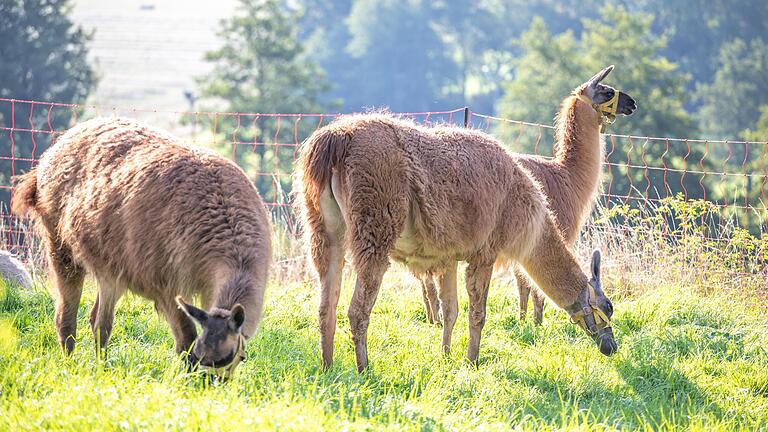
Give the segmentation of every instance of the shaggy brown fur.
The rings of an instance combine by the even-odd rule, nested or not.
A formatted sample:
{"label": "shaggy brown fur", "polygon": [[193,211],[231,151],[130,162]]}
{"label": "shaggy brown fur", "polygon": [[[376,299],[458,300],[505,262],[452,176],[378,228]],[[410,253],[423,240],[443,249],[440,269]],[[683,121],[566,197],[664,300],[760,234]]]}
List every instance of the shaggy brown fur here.
{"label": "shaggy brown fur", "polygon": [[[111,332],[115,305],[126,289],[152,300],[171,326],[178,353],[188,350],[198,336],[194,324],[177,305],[175,296],[199,296],[213,318],[202,326],[230,324],[231,331],[219,334],[219,348],[205,352],[209,364],[231,354],[227,348],[237,344],[240,331],[246,338],[252,336],[260,320],[270,256],[270,222],[258,193],[242,171],[233,163],[209,151],[182,145],[163,133],[127,119],[117,118],[99,118],[79,124],[67,132],[43,155],[37,168],[22,176],[13,195],[13,210],[18,216],[30,212],[46,240],[49,262],[57,295],[55,320],[61,345],[68,354],[75,347],[76,315],[86,271],[92,272],[98,283],[97,299],[91,314],[91,325],[99,347],[105,347]],[[241,329],[231,312],[239,303],[245,313]],[[199,340],[195,345],[210,346],[211,340]]]}
{"label": "shaggy brown fur", "polygon": [[[599,190],[604,147],[600,132],[604,116],[592,106],[611,99],[617,90],[599,83],[613,70],[611,66],[606,68],[578,87],[563,102],[555,122],[555,135],[554,158],[517,154],[512,155],[516,161],[530,173],[539,183],[548,200],[548,204],[568,245],[572,246],[576,241],[583,226],[590,214]],[[437,296],[429,287],[434,286],[431,273],[420,275],[426,313],[428,322],[439,321],[436,312],[439,303]],[[524,321],[527,311],[528,301],[532,286],[531,281],[519,267],[514,266],[520,301],[520,319]],[[619,92],[617,114],[631,115],[637,107],[635,101],[625,93]],[[543,315],[544,297],[539,290],[533,289],[534,318],[537,325],[542,322]]]}
{"label": "shaggy brown fur", "polygon": [[405,264],[414,272],[435,272],[439,277],[438,289],[444,321],[443,346],[448,351],[458,309],[456,294],[456,267],[459,260],[467,261],[467,289],[470,298],[468,359],[477,360],[481,331],[485,321],[488,287],[495,262],[500,259],[519,261],[556,304],[574,309],[583,303],[588,280],[566,246],[539,186],[492,137],[483,133],[454,127],[425,128],[408,121],[385,115],[372,114],[343,117],[316,132],[305,142],[299,162],[303,187],[304,217],[308,230],[310,251],[321,282],[320,325],[323,362],[327,368],[332,362],[337,307],[345,249],[349,248],[358,277],[348,314],[355,344],[358,371],[367,367],[367,330],[371,311],[390,257]]}

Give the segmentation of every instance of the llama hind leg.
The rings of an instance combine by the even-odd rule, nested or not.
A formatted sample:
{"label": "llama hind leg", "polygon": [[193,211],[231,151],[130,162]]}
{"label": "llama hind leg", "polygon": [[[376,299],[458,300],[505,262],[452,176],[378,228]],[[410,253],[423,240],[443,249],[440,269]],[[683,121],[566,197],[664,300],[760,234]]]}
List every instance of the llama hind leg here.
{"label": "llama hind leg", "polygon": [[60,345],[65,354],[69,354],[73,351],[76,339],[77,313],[82,293],[85,270],[74,262],[71,251],[56,238],[50,237],[47,240],[48,246],[47,254],[54,286],[56,290],[56,307],[54,319]]}
{"label": "llama hind leg", "polygon": [[442,347],[444,353],[449,354],[450,352],[452,333],[458,314],[457,283],[457,270],[458,262],[452,262],[438,278],[438,293],[443,324]]}
{"label": "llama hind leg", "polygon": [[519,294],[519,313],[520,321],[525,321],[527,312],[529,296],[531,291],[531,284],[530,280],[517,265],[514,270],[514,273]]}
{"label": "llama hind leg", "polygon": [[389,264],[386,254],[370,260],[364,265],[357,268],[357,278],[354,291],[348,312],[353,341],[355,345],[356,361],[358,372],[362,372],[368,366],[367,343],[367,331],[369,326],[371,313],[377,297],[383,276]]}
{"label": "llama hind leg", "polygon": [[536,287],[533,291],[533,296],[532,300],[534,309],[534,321],[536,325],[541,325],[543,321],[543,314],[545,299],[543,292]]}
{"label": "llama hind leg", "polygon": [[427,272],[421,276],[421,280],[423,300],[427,322],[431,324],[440,323],[439,310],[439,304],[438,295],[432,272]]}
{"label": "llama hind leg", "polygon": [[[334,342],[337,322],[337,310],[340,293],[345,253],[345,233],[346,227],[341,210],[330,190],[326,188],[321,195],[319,204],[320,212],[310,206],[307,211],[310,239],[310,253],[319,278],[320,286],[319,325],[323,368],[327,370],[333,363]],[[334,177],[334,181],[338,189],[338,178]]]}
{"label": "llama hind leg", "polygon": [[493,260],[490,264],[480,263],[471,263],[467,269],[466,274],[466,281],[469,300],[469,341],[467,353],[467,358],[472,362],[477,364],[478,360],[481,335],[486,319],[486,315],[487,299],[491,277],[493,269]]}
{"label": "llama hind leg", "polygon": [[326,251],[328,262],[327,268],[322,269],[318,269],[321,287],[321,294],[319,310],[319,321],[323,367],[327,370],[332,365],[334,348],[334,341],[337,322],[337,310],[340,293],[344,263],[344,251],[342,243],[338,241],[331,241]]}
{"label": "llama hind leg", "polygon": [[97,300],[94,306],[95,315],[93,309],[91,313],[91,327],[96,344],[97,351],[105,349],[111,334],[113,325],[115,305],[122,295],[122,289],[118,287],[115,282],[106,278],[97,277],[98,290],[97,295]]}

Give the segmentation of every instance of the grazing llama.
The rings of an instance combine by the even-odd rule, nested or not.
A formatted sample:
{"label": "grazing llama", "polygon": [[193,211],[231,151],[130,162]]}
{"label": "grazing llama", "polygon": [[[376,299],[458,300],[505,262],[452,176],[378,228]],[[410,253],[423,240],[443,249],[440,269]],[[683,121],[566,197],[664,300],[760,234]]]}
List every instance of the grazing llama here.
{"label": "grazing llama", "polygon": [[[574,244],[593,207],[600,185],[604,147],[600,134],[603,125],[614,120],[617,114],[630,115],[636,110],[636,103],[629,95],[602,84],[602,80],[613,70],[613,66],[609,66],[575,89],[563,102],[555,123],[555,135],[554,158],[517,154],[512,157],[539,182],[548,200],[549,206],[568,245]],[[438,311],[439,303],[432,275],[428,273],[421,275],[422,289],[427,320],[432,323],[439,321]],[[515,275],[519,292],[520,310],[520,319],[525,320],[532,285],[530,280],[519,267],[515,265]],[[544,296],[539,290],[533,289],[534,320],[537,324],[541,324],[543,316]]]}
{"label": "grazing llama", "polygon": [[[117,300],[128,290],[152,300],[171,327],[178,353],[186,353],[192,348],[189,360],[202,366],[234,369],[244,351],[244,341],[253,335],[261,318],[263,299],[271,253],[269,219],[258,193],[241,169],[231,162],[209,151],[178,144],[172,137],[131,120],[120,118],[99,118],[79,124],[68,131],[43,155],[37,168],[21,176],[13,195],[13,211],[20,216],[30,212],[46,241],[48,259],[57,296],[55,318],[59,341],[65,353],[69,354],[74,348],[77,312],[86,270],[94,276],[98,284],[97,298],[89,317],[98,350],[104,348],[110,336]],[[207,312],[184,302],[197,295]],[[202,326],[202,333],[198,338],[194,320]]]}
{"label": "grazing llama", "polygon": [[437,275],[444,322],[443,349],[449,351],[451,335],[458,311],[456,284],[457,261],[468,261],[466,276],[470,302],[469,321],[470,339],[466,357],[477,362],[481,332],[485,322],[487,294],[492,271],[497,260],[518,262],[555,303],[566,310],[593,338],[604,354],[611,355],[617,348],[610,325],[613,305],[600,289],[599,278],[590,281],[582,271],[565,242],[548,207],[540,186],[515,161],[494,138],[482,132],[447,126],[429,128],[384,114],[368,114],[342,117],[313,133],[304,144],[299,161],[303,214],[313,263],[320,279],[321,291],[319,321],[323,366],[328,368],[332,363],[337,308],[345,250],[349,248],[357,279],[348,313],[359,372],[368,366],[367,331],[373,306],[390,257],[418,273],[432,271]]}

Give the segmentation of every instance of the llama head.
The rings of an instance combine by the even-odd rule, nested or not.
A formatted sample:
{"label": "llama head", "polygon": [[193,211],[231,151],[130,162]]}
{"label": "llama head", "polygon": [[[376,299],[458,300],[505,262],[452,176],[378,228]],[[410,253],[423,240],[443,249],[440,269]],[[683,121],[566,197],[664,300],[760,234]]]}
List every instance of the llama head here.
{"label": "llama head", "polygon": [[613,314],[613,307],[612,303],[602,290],[600,277],[601,255],[599,250],[594,250],[590,268],[592,274],[587,287],[582,291],[574,304],[566,308],[574,322],[580,325],[595,342],[603,354],[609,356],[615,353],[618,348],[614,338],[610,320]]}
{"label": "llama head", "polygon": [[241,332],[242,327],[245,320],[245,312],[243,307],[239,304],[234,305],[230,310],[215,308],[209,313],[186,302],[179,295],[176,300],[179,307],[186,315],[201,326],[201,331],[192,348],[189,359],[194,364],[198,364],[204,368],[212,370],[215,374],[225,378],[230,377],[236,367],[245,357],[245,340]]}
{"label": "llama head", "polygon": [[635,100],[627,94],[617,90],[612,87],[602,84],[601,81],[613,70],[614,66],[612,65],[605,68],[592,77],[577,90],[577,95],[581,95],[586,96],[593,106],[601,115],[607,117],[611,122],[618,115],[630,115],[636,110],[637,106]]}

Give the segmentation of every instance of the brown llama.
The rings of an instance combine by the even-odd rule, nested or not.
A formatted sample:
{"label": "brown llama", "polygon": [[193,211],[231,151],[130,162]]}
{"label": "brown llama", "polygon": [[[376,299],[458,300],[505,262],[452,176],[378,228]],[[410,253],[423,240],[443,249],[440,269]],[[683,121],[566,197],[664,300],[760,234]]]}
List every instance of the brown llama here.
{"label": "brown llama", "polygon": [[481,132],[448,126],[429,128],[384,114],[368,114],[342,117],[312,134],[304,144],[299,161],[303,213],[313,263],[320,279],[321,290],[319,321],[323,366],[328,368],[332,363],[337,308],[345,250],[349,248],[357,279],[348,313],[359,372],[368,366],[367,331],[373,306],[390,257],[418,273],[432,271],[439,276],[438,290],[444,319],[443,349],[449,351],[451,335],[458,311],[456,280],[457,261],[467,261],[467,290],[470,298],[469,319],[470,339],[466,357],[477,362],[481,332],[485,322],[487,294],[492,271],[497,260],[519,262],[552,300],[567,311],[593,338],[604,354],[611,355],[617,348],[609,322],[613,306],[600,289],[598,277],[590,281],[582,271],[565,242],[548,207],[540,186],[494,138]]}
{"label": "brown llama", "polygon": [[[612,64],[598,73],[577,88],[563,101],[555,123],[555,133],[554,158],[517,154],[513,155],[516,161],[530,173],[539,183],[548,200],[549,206],[568,245],[573,246],[583,226],[590,214],[600,187],[604,145],[600,133],[604,124],[614,119],[617,114],[631,115],[636,108],[636,103],[630,96],[611,87],[600,83],[613,69]],[[421,275],[422,289],[426,314],[429,322],[440,321],[437,313],[439,303],[431,273]],[[515,275],[519,292],[520,319],[524,321],[527,311],[528,301],[532,286],[530,280],[519,267],[515,266]],[[541,324],[543,316],[544,296],[539,290],[533,289],[534,320],[537,324]]]}
{"label": "brown llama", "polygon": [[[13,211],[18,215],[30,213],[46,241],[48,259],[56,292],[55,324],[62,349],[67,355],[74,349],[77,312],[86,270],[94,276],[98,284],[97,298],[89,317],[98,350],[105,347],[110,336],[116,302],[128,290],[151,300],[170,325],[178,353],[189,353],[190,361],[204,366],[233,369],[243,353],[245,340],[253,335],[260,321],[267,275],[271,257],[270,222],[258,193],[241,169],[231,162],[209,151],[180,144],[166,134],[128,119],[118,118],[99,118],[81,123],[68,131],[43,155],[37,168],[21,176],[13,195]],[[206,312],[182,301],[198,295]],[[202,326],[202,333],[198,338],[194,320]]]}

